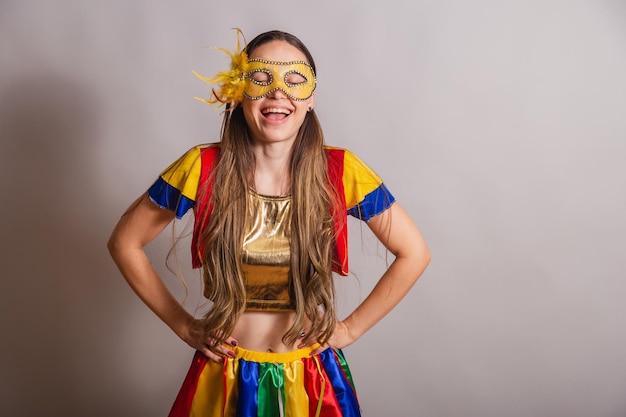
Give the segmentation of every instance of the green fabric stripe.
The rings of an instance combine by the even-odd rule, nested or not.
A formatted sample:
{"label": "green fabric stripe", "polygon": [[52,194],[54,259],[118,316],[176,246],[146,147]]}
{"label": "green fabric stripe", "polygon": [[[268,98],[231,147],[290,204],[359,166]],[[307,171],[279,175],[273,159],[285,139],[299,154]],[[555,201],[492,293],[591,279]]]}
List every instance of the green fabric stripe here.
{"label": "green fabric stripe", "polygon": [[346,360],[341,350],[335,350],[335,354],[336,352],[338,359],[339,357],[339,362],[353,389],[354,390],[356,389],[355,388],[352,376]]}
{"label": "green fabric stripe", "polygon": [[258,403],[258,410],[257,417],[276,417],[280,415],[278,397],[280,388],[282,384],[282,369],[271,363],[259,363],[259,370]]}

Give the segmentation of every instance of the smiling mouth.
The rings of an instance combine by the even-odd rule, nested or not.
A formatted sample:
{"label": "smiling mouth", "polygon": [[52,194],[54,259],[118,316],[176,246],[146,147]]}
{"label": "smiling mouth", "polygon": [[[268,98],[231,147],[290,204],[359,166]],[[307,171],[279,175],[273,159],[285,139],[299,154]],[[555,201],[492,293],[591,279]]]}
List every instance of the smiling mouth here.
{"label": "smiling mouth", "polygon": [[261,112],[266,119],[271,120],[282,120],[286,118],[291,114],[291,110],[286,109],[282,108],[266,108],[261,110]]}

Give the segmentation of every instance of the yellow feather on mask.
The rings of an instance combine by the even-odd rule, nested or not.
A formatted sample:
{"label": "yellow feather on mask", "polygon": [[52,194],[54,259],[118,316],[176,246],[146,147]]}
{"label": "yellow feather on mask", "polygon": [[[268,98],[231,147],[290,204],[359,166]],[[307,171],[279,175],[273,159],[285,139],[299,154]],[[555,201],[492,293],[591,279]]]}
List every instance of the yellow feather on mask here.
{"label": "yellow feather on mask", "polygon": [[210,84],[218,84],[217,89],[213,87],[209,100],[195,97],[198,100],[211,105],[216,104],[218,108],[230,102],[233,108],[243,101],[245,85],[245,75],[248,69],[248,57],[246,53],[240,46],[240,35],[246,45],[245,37],[239,28],[234,28],[237,32],[235,50],[231,52],[224,48],[214,48],[227,54],[231,59],[231,67],[229,71],[220,71],[213,77],[209,78],[192,71],[199,79]]}

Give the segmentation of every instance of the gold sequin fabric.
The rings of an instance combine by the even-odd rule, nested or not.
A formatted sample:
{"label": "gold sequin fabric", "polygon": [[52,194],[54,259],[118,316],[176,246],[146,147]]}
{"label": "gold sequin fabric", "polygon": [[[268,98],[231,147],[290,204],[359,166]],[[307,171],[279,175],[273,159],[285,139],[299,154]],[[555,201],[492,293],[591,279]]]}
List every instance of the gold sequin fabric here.
{"label": "gold sequin fabric", "polygon": [[278,311],[290,310],[294,309],[289,292],[290,231],[291,209],[291,196],[265,196],[250,189],[244,237],[242,267],[246,284],[247,302],[247,310]]}

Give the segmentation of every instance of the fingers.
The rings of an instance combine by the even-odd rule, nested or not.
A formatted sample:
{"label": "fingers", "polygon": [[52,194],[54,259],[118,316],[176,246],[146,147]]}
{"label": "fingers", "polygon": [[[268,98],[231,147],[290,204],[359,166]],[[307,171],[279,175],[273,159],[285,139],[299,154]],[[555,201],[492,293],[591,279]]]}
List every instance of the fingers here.
{"label": "fingers", "polygon": [[330,344],[329,346],[326,342],[310,352],[310,355],[311,357],[320,354],[326,350],[330,348]]}
{"label": "fingers", "polygon": [[197,350],[200,351],[211,360],[219,363],[223,362],[225,357],[235,358],[236,354],[233,350],[223,345],[214,345],[216,346],[203,345],[205,346]]}
{"label": "fingers", "polygon": [[297,346],[298,350],[306,347],[318,345],[310,352],[309,356],[314,356],[319,354],[330,347],[331,347],[328,342],[321,343],[315,338],[308,335],[304,331],[300,335],[301,341]]}
{"label": "fingers", "polygon": [[232,348],[238,346],[238,341],[232,337],[227,337],[222,343],[218,342],[215,338],[207,334],[202,320],[197,319],[192,322],[185,338],[184,339],[188,345],[204,354],[208,359],[222,363],[225,357],[235,357],[236,355]]}
{"label": "fingers", "polygon": [[202,353],[209,359],[213,361],[218,363],[222,363],[224,361],[224,357],[217,354],[207,347],[206,347],[202,349],[197,349]]}
{"label": "fingers", "polygon": [[231,337],[228,337],[225,342],[232,346],[237,346],[238,344],[237,340]]}
{"label": "fingers", "polygon": [[235,339],[231,337],[226,339],[225,343],[218,343],[215,339],[208,337],[210,338],[206,338],[204,342],[201,342],[199,347],[196,347],[196,349],[203,353],[209,359],[219,363],[223,362],[225,357],[235,358],[236,354],[233,348],[239,344]]}
{"label": "fingers", "polygon": [[304,332],[303,331],[300,335],[300,342],[297,346],[298,349],[304,348],[304,347],[313,345],[313,344],[317,343],[317,342],[316,338],[312,338],[309,336]]}
{"label": "fingers", "polygon": [[237,345],[237,341],[232,338],[228,338],[225,344],[217,343],[214,339],[210,338],[201,351],[210,359],[222,363],[225,357],[236,358],[236,353],[232,348]]}

